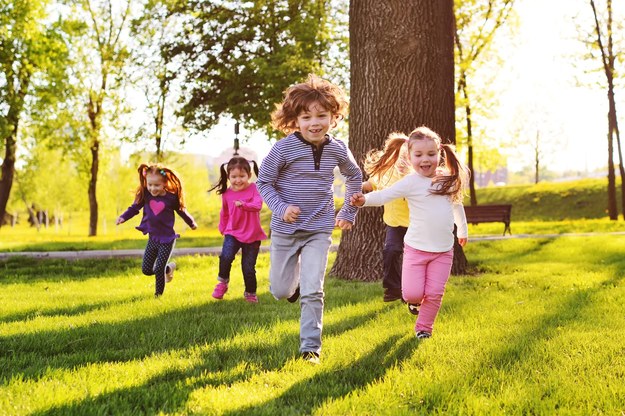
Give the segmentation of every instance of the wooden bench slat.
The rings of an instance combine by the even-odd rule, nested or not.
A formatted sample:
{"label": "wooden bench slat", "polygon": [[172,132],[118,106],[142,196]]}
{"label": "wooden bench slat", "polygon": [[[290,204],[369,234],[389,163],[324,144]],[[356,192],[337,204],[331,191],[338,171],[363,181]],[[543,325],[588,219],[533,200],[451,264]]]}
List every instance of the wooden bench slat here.
{"label": "wooden bench slat", "polygon": [[467,223],[476,224],[488,222],[503,222],[505,226],[503,235],[505,235],[507,230],[511,234],[510,226],[512,205],[502,204],[497,205],[487,205],[465,206],[465,214],[467,218]]}

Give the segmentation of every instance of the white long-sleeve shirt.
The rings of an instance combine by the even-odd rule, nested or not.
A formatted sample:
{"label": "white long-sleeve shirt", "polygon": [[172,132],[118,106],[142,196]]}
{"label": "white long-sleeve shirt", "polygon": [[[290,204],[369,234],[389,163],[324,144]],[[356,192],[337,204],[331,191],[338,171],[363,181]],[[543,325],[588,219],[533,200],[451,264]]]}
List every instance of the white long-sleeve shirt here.
{"label": "white long-sleeve shirt", "polygon": [[468,238],[468,228],[463,205],[452,203],[449,197],[430,193],[432,186],[432,178],[422,176],[417,173],[413,173],[406,176],[388,188],[366,194],[364,206],[381,206],[396,198],[404,198],[408,201],[409,213],[409,226],[404,239],[404,243],[415,249],[431,252],[445,252],[453,248],[454,238],[453,233],[454,223],[458,226],[457,234],[458,238]]}

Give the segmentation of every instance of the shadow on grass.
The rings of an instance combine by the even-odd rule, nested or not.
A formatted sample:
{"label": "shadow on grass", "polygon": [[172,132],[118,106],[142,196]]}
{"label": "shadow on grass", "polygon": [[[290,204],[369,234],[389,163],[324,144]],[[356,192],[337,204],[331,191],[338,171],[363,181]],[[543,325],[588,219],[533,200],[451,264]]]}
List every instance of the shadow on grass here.
{"label": "shadow on grass", "polygon": [[63,316],[68,317],[75,316],[113,306],[133,303],[145,300],[145,296],[132,296],[115,300],[111,300],[79,305],[70,307],[46,308],[32,309],[23,312],[7,315],[0,317],[0,323],[9,323],[29,320],[42,317],[52,317]]}
{"label": "shadow on grass", "polygon": [[[601,265],[606,268],[608,264],[614,266],[612,276],[586,289],[580,289],[568,296],[559,298],[558,307],[522,328],[504,343],[501,348],[495,349],[489,355],[489,359],[474,363],[476,368],[486,368],[500,379],[505,379],[510,375],[518,374],[518,365],[532,357],[541,342],[546,341],[557,336],[559,328],[574,323],[586,314],[585,309],[589,307],[595,302],[594,298],[602,292],[622,285],[625,278],[625,259],[621,253],[613,253],[602,256],[606,264]],[[423,397],[419,407],[414,406],[413,411],[427,413],[446,408],[448,396],[440,392],[447,390],[450,385],[467,383],[466,379],[448,379],[427,386],[421,394]],[[536,409],[524,408],[520,396],[517,400],[519,407],[513,410],[524,413],[535,413]],[[489,376],[477,371],[478,376],[469,381],[469,384],[481,385],[480,377]],[[508,408],[500,408],[501,413],[512,410]],[[557,412],[559,403],[550,411]]]}
{"label": "shadow on grass", "polygon": [[[278,397],[263,404],[235,410],[224,414],[249,415],[255,415],[284,414],[287,409],[290,414],[310,414],[329,400],[344,397],[384,377],[385,373],[392,367],[399,364],[413,353],[417,341],[413,338],[408,338],[397,335],[390,338],[376,347],[367,355],[338,369],[334,368],[316,373],[312,378],[304,380],[295,384]],[[394,352],[390,354],[387,352],[395,348]],[[385,357],[381,361],[380,357]]]}
{"label": "shadow on grass", "polygon": [[[155,414],[159,412],[179,412],[184,410],[192,393],[196,390],[207,387],[230,386],[273,371],[280,371],[286,363],[297,356],[298,344],[298,334],[288,334],[277,338],[269,345],[260,340],[244,347],[235,347],[222,343],[217,343],[217,339],[206,340],[213,345],[206,345],[200,355],[199,364],[187,369],[171,369],[150,378],[140,385],[116,390],[76,402],[50,408],[33,414],[44,415],[88,414]],[[389,350],[396,341],[398,337],[384,343],[363,359],[338,371],[333,371],[315,377],[312,382],[318,385],[317,392],[319,404],[331,392],[337,391],[346,394],[384,374],[386,368],[410,353],[411,348],[408,342],[402,344],[395,354],[387,356],[381,364],[378,358]],[[377,311],[342,320],[326,327],[335,335],[361,326],[376,315]],[[308,383],[303,383],[287,391],[284,399],[277,404],[284,405],[307,389]],[[194,342],[186,342],[169,346],[172,348],[193,346]],[[220,338],[233,337],[238,333],[236,329]],[[274,322],[267,323],[266,319],[263,326],[269,329]],[[355,373],[357,375],[355,383],[348,382]],[[273,313],[275,321],[281,319]],[[303,361],[300,365],[309,365]]]}
{"label": "shadow on grass", "polygon": [[[214,344],[225,338],[235,337],[239,332],[254,328],[269,330],[279,321],[299,321],[299,306],[277,301],[268,293],[260,295],[260,305],[254,305],[252,313],[249,305],[240,299],[216,302],[212,300],[204,304],[167,311],[151,316],[134,319],[130,316],[124,321],[112,323],[102,323],[95,320],[90,324],[71,329],[58,329],[0,337],[0,344],[3,360],[9,360],[12,364],[0,367],[0,378],[8,379],[18,374],[35,380],[51,368],[71,368],[91,363],[132,361],[170,350],[185,349],[195,345]],[[325,325],[325,331],[345,331],[376,316],[379,311],[375,309],[369,314],[358,315],[355,319]],[[115,306],[115,303],[100,302],[96,304],[75,306],[72,312],[76,314],[100,308],[104,305]],[[350,305],[349,301],[336,301],[326,307],[326,313],[331,313],[332,309]],[[297,352],[298,338],[297,331],[290,339],[293,344],[293,350]],[[160,300],[142,298],[147,302]]]}
{"label": "shadow on grass", "polygon": [[141,273],[141,259],[118,258],[114,259],[84,259],[76,260],[54,259],[42,259],[22,257],[12,257],[4,261],[0,261],[0,269],[2,273],[0,280],[0,286],[6,284],[26,284],[44,282],[83,281],[95,278],[106,278],[108,272],[113,277],[118,278],[119,274],[131,270]]}

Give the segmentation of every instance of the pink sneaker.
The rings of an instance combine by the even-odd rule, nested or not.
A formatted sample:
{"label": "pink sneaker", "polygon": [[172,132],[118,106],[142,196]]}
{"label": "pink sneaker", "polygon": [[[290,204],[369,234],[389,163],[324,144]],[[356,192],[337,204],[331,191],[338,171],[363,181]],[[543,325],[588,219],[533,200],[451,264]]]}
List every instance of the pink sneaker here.
{"label": "pink sneaker", "polygon": [[212,294],[212,297],[216,299],[223,299],[223,297],[228,290],[228,284],[223,282],[219,282],[215,287],[215,288]]}
{"label": "pink sneaker", "polygon": [[244,292],[244,297],[247,302],[254,303],[258,303],[258,299],[256,294],[254,293]]}

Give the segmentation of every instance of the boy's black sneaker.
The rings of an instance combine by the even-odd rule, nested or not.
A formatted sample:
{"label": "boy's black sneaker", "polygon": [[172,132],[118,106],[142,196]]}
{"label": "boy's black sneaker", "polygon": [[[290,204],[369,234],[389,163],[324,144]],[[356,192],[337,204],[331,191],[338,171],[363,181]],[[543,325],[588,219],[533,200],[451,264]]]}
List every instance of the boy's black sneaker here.
{"label": "boy's black sneaker", "polygon": [[419,315],[419,309],[421,305],[419,304],[408,303],[408,309],[411,314],[415,315]]}
{"label": "boy's black sneaker", "polygon": [[431,333],[424,331],[418,331],[416,334],[416,338],[419,339],[426,339],[431,337]]}
{"label": "boy's black sneaker", "polygon": [[313,364],[320,364],[319,354],[315,352],[311,351],[306,351],[302,353],[301,358],[304,360],[309,362]]}
{"label": "boy's black sneaker", "polygon": [[400,300],[402,299],[401,290],[397,290],[389,289],[388,288],[384,290],[384,294],[383,298],[384,302],[391,302],[396,300]]}
{"label": "boy's black sneaker", "polygon": [[293,303],[297,301],[300,295],[300,289],[299,284],[293,295],[292,295],[288,298],[287,299],[288,302]]}

